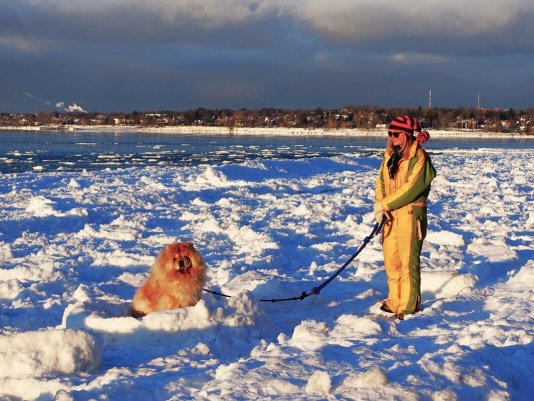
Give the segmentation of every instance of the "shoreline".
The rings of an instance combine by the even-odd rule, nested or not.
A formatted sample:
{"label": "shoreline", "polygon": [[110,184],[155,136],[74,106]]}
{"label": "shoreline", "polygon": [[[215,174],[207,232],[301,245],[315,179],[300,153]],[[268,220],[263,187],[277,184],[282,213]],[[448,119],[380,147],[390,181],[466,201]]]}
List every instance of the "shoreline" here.
{"label": "shoreline", "polygon": [[[155,127],[125,126],[109,126],[105,125],[91,126],[70,125],[65,127],[49,126],[25,127],[0,127],[0,133],[4,131],[59,132],[72,133],[76,132],[85,133],[105,133],[109,132],[122,133],[129,133],[133,132],[176,135],[232,135],[265,136],[299,136],[304,137],[309,136],[316,137],[323,136],[384,137],[386,129],[373,129],[369,130],[352,128],[327,129],[287,128],[283,127],[271,128],[237,127],[232,128],[224,127],[196,126],[177,126]],[[427,130],[433,138],[445,138],[449,137],[509,139],[534,139],[534,135],[530,135],[515,133],[503,133],[483,131],[443,130]]]}

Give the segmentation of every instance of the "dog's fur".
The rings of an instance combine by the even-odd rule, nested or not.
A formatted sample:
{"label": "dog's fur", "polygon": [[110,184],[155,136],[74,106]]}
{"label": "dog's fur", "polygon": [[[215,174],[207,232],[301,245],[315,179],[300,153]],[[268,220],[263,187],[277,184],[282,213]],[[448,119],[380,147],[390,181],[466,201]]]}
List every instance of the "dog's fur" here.
{"label": "dog's fur", "polygon": [[206,275],[206,268],[202,258],[191,242],[183,243],[169,244],[157,257],[147,280],[137,292],[133,300],[132,311],[132,316],[141,317],[152,312],[171,309],[176,309],[195,305],[200,299]]}

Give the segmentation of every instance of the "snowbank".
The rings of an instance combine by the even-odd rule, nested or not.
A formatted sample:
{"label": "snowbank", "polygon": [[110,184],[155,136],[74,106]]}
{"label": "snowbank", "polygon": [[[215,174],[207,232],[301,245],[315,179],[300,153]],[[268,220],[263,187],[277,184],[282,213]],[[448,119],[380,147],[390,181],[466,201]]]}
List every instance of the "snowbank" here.
{"label": "snowbank", "polygon": [[454,233],[447,231],[432,231],[428,233],[428,234],[425,240],[429,243],[448,246],[461,247],[465,245],[464,239],[462,235]]}
{"label": "snowbank", "polygon": [[421,290],[424,299],[434,299],[445,298],[458,295],[463,292],[468,293],[472,290],[478,281],[476,276],[472,274],[460,274],[456,271],[421,271]]}
{"label": "snowbank", "polygon": [[[167,134],[191,134],[198,135],[202,134],[215,135],[249,135],[272,136],[298,136],[302,137],[309,136],[384,136],[385,129],[368,129],[346,128],[333,129],[319,128],[315,129],[307,128],[292,128],[276,127],[270,128],[236,127],[182,126],[153,127],[104,125],[96,126],[90,126],[70,125],[65,128],[66,131],[101,132],[137,132]],[[429,130],[431,137],[483,138],[534,138],[534,136],[515,133],[501,133],[484,131],[462,130]],[[57,127],[43,127],[0,127],[0,131],[12,131],[16,130],[37,131],[57,130]]]}
{"label": "snowbank", "polygon": [[307,393],[317,394],[321,396],[326,396],[330,393],[331,383],[331,379],[327,372],[319,371],[315,371],[310,378],[307,384],[305,389]]}
{"label": "snowbank", "polygon": [[34,331],[0,336],[0,366],[4,367],[0,372],[0,378],[5,378],[27,376],[40,376],[48,374],[56,375],[61,374],[67,375],[80,373],[84,371],[97,369],[101,363],[102,345],[94,336],[85,331],[79,330],[57,330]]}

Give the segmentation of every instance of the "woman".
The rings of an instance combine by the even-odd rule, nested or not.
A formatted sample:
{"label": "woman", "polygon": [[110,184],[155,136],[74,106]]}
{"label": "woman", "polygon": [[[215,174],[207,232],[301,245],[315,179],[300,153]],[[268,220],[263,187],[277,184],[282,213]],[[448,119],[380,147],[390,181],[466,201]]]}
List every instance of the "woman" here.
{"label": "woman", "polygon": [[[383,303],[380,309],[386,312],[395,314],[397,318],[402,320],[406,314],[412,314],[418,311],[421,300],[420,281],[420,255],[427,228],[427,208],[426,201],[436,172],[428,155],[419,144],[428,140],[428,133],[421,130],[419,124],[415,118],[408,116],[399,116],[391,122],[388,132],[389,138],[376,183],[374,213],[380,223],[385,215],[387,220],[383,229],[383,245],[384,261],[388,282],[388,298]],[[413,133],[418,133],[417,140]]]}

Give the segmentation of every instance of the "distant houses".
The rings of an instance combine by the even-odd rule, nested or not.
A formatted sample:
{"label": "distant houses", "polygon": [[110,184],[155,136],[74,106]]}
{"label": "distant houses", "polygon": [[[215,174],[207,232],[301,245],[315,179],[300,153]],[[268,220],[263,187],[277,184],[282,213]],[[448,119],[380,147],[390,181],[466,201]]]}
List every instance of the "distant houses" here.
{"label": "distant houses", "polygon": [[105,113],[99,112],[48,112],[40,111],[36,113],[0,113],[0,127],[81,126],[120,126],[145,127],[190,126],[226,127],[230,129],[236,127],[265,128],[284,127],[288,128],[327,129],[385,129],[390,121],[398,115],[408,114],[418,118],[423,128],[429,129],[504,132],[534,135],[534,109],[518,110],[513,109],[421,108],[383,108],[376,106],[349,106],[339,109],[303,109],[293,110],[272,108],[231,110],[227,109],[208,109],[200,108],[186,111],[118,112]]}

